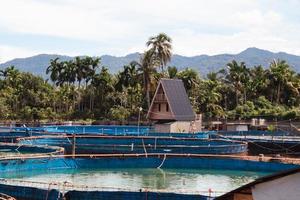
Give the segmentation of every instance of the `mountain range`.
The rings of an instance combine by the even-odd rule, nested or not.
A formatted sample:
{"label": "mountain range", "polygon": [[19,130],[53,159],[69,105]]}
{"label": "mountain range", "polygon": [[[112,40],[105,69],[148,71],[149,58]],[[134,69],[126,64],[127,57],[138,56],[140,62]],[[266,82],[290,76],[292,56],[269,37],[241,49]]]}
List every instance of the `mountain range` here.
{"label": "mountain range", "polygon": [[[227,63],[233,61],[231,60],[244,61],[247,66],[255,66],[257,65],[268,66],[273,59],[279,59],[286,60],[290,65],[296,72],[300,73],[300,56],[290,54],[283,52],[275,53],[273,52],[252,47],[245,50],[237,54],[222,54],[210,56],[208,55],[202,55],[189,57],[185,56],[178,55],[174,54],[168,66],[175,66],[181,69],[188,67],[195,69],[200,72],[201,75],[204,75],[212,71],[216,71],[220,69],[225,67]],[[49,64],[50,60],[58,57],[61,60],[69,60],[75,58],[70,56],[50,54],[40,54],[35,56],[24,58],[17,58],[4,63],[0,64],[0,69],[13,65],[18,69],[22,71],[30,72],[41,76],[46,77],[45,73],[46,69]],[[125,56],[119,57],[114,56],[106,55],[101,56],[101,64],[108,67],[113,74],[121,70],[123,66],[129,63],[134,60],[139,61],[141,54],[139,53],[133,53]]]}

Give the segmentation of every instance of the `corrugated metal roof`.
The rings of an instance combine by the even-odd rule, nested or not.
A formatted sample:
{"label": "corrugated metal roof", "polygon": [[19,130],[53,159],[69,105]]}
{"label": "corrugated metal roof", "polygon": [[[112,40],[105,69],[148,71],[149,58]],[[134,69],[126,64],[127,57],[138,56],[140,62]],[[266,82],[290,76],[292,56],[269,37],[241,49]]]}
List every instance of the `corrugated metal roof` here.
{"label": "corrugated metal roof", "polygon": [[190,121],[195,120],[195,114],[193,110],[189,99],[183,84],[182,80],[178,79],[161,79],[160,82],[161,83],[167,99],[171,110],[173,114],[175,119],[178,121]]}

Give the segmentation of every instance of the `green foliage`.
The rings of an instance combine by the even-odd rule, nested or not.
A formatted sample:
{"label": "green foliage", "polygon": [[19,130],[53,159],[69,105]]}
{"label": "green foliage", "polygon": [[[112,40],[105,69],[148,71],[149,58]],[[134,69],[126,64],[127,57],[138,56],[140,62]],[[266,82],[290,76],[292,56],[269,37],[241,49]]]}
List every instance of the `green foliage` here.
{"label": "green foliage", "polygon": [[300,119],[300,109],[299,107],[297,108],[293,108],[288,110],[284,112],[282,118],[285,119]]}
{"label": "green foliage", "polygon": [[238,117],[245,118],[249,118],[255,116],[257,116],[257,114],[254,103],[250,101],[246,101],[245,104],[241,105],[238,105],[235,109],[235,113]]}
{"label": "green foliage", "polygon": [[175,78],[177,77],[178,70],[175,66],[171,67],[169,66],[167,69],[168,74],[168,78],[172,78],[170,79]]}
{"label": "green foliage", "polygon": [[277,128],[273,125],[268,125],[267,130],[268,128],[268,131],[274,132],[276,129]]}
{"label": "green foliage", "polygon": [[[56,59],[51,60],[46,72],[52,82],[46,81],[39,77],[29,73],[21,72],[12,66],[0,71],[0,119],[5,120],[15,119],[20,120],[63,120],[78,119],[91,120],[112,119],[117,120],[136,119],[138,115],[138,108],[143,106],[143,110],[147,110],[160,78],[177,78],[182,80],[195,111],[203,113],[205,117],[214,118],[248,119],[254,117],[285,119],[300,119],[300,75],[295,73],[285,61],[275,60],[270,64],[269,68],[260,66],[249,67],[243,62],[239,63],[235,61],[230,62],[224,70],[209,73],[206,78],[201,78],[198,72],[189,68],[180,71],[175,67],[168,67],[165,73],[164,68],[171,58],[172,52],[172,40],[165,34],[158,34],[157,36],[151,37],[147,43],[148,49],[144,53],[139,62],[134,61],[126,65],[118,74],[111,74],[108,67],[101,66],[100,58],[84,57],[77,57],[73,60],[63,61]],[[144,111],[141,116],[146,116]]]}
{"label": "green foliage", "polygon": [[128,119],[128,118],[130,114],[129,110],[125,108],[122,106],[115,106],[117,107],[112,107],[110,110],[110,115],[111,119],[116,120],[123,121],[127,119]]}
{"label": "green foliage", "polygon": [[161,33],[156,36],[150,37],[146,45],[151,48],[148,50],[150,51],[154,58],[154,59],[158,61],[160,68],[161,66],[162,73],[164,73],[164,68],[169,61],[171,60],[172,52],[172,40],[169,36],[164,33]]}
{"label": "green foliage", "polygon": [[5,98],[0,97],[0,118],[2,119],[6,119],[10,118],[10,115],[11,111],[9,107],[9,105],[7,105]]}
{"label": "green foliage", "polygon": [[266,98],[265,96],[261,96],[256,100],[256,104],[259,109],[272,109],[273,107],[272,103],[267,99]]}

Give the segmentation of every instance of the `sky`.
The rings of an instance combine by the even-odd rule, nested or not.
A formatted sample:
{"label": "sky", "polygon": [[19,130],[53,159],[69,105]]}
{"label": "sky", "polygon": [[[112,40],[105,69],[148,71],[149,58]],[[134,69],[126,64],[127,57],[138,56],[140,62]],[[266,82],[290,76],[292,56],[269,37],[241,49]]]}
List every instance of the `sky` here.
{"label": "sky", "polygon": [[135,52],[143,52],[146,48],[145,44],[149,37],[163,32],[169,35],[173,41],[173,52],[185,56],[191,56],[204,54],[211,55],[223,53],[237,53],[249,47],[255,47],[276,52],[282,51],[294,54],[300,55],[300,0],[0,0],[0,63],[16,58],[32,56],[43,53],[60,54],[73,56],[78,55],[100,56],[105,54],[120,56]]}

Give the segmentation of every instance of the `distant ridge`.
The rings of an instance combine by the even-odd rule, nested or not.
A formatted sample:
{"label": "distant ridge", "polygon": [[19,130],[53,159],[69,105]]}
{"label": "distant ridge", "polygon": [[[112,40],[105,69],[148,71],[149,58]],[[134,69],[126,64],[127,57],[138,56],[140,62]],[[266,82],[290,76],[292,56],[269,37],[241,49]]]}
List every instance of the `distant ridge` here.
{"label": "distant ridge", "polygon": [[[212,71],[216,71],[226,66],[226,64],[234,59],[240,62],[243,61],[245,62],[247,66],[253,66],[257,65],[268,66],[270,62],[274,59],[282,59],[287,61],[296,72],[300,73],[300,56],[284,53],[285,52],[273,53],[273,52],[252,47],[247,49],[243,51],[238,54],[221,54],[212,56],[204,55],[194,56],[190,57],[178,55],[175,54],[169,64],[171,66],[176,66],[180,69],[188,67],[195,69],[204,75]],[[69,60],[75,58],[68,56],[63,55],[47,54],[40,54],[35,56],[24,58],[17,58],[4,63],[0,64],[0,69],[13,65],[22,71],[31,72],[37,75],[45,77],[46,76],[45,71],[49,63],[50,59],[53,59],[57,57],[61,60]],[[102,65],[109,67],[111,73],[115,73],[122,69],[123,66],[129,63],[134,60],[137,61],[140,59],[141,53],[133,53],[122,57],[118,57],[114,56],[106,55],[101,56],[101,61]]]}

